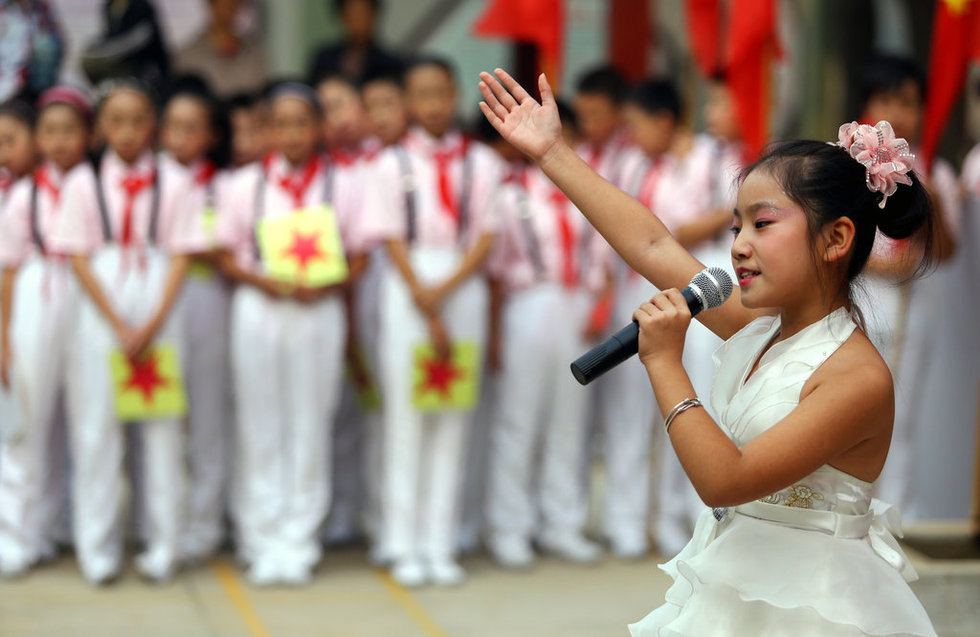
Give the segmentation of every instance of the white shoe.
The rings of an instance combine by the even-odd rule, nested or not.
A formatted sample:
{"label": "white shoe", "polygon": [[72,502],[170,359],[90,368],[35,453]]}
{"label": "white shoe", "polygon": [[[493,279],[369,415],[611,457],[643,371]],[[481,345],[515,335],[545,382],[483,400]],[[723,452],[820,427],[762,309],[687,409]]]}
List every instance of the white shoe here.
{"label": "white shoe", "polygon": [[294,561],[280,564],[278,569],[279,581],[284,584],[291,586],[305,586],[310,584],[312,580],[312,569],[298,562]]}
{"label": "white shoe", "polygon": [[253,562],[248,572],[248,578],[251,584],[258,587],[266,587],[276,585],[279,581],[279,570],[275,561],[267,556],[261,556]]}
{"label": "white shoe", "polygon": [[32,565],[32,561],[21,556],[16,557],[6,556],[7,557],[0,556],[0,577],[7,579],[14,579],[25,575],[30,569]]}
{"label": "white shoe", "polygon": [[489,539],[488,544],[491,556],[497,564],[505,568],[517,570],[524,570],[530,568],[537,560],[528,540],[514,536],[498,535]]}
{"label": "white shoe", "polygon": [[135,567],[138,573],[144,578],[155,583],[164,583],[169,581],[175,575],[175,567],[174,560],[158,553],[149,551],[139,555],[135,559]]}
{"label": "white shoe", "polygon": [[582,564],[594,563],[602,557],[602,550],[599,545],[584,538],[580,533],[567,532],[555,534],[545,534],[541,539],[541,545],[543,549],[566,561]]}
{"label": "white shoe", "polygon": [[396,560],[391,571],[391,576],[394,581],[400,585],[407,588],[416,588],[422,586],[427,583],[427,574],[422,562],[416,559],[409,558]]}
{"label": "white shoe", "polygon": [[625,534],[618,537],[614,537],[610,539],[611,550],[614,556],[620,559],[632,561],[641,559],[646,556],[649,550],[649,544],[645,537]]}
{"label": "white shoe", "polygon": [[444,587],[452,587],[461,585],[466,579],[466,571],[457,563],[449,558],[431,560],[428,565],[429,571],[429,578],[434,585]]}

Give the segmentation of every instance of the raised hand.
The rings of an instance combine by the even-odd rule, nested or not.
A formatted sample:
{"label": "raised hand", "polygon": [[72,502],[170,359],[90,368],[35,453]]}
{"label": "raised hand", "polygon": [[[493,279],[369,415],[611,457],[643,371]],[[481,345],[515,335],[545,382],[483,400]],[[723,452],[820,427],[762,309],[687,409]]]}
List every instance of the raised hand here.
{"label": "raised hand", "polygon": [[493,74],[482,72],[479,87],[485,101],[480,103],[480,108],[489,121],[503,138],[537,162],[545,160],[548,154],[563,144],[560,121],[553,93],[544,75],[540,74],[538,82],[542,102],[538,103],[517,81],[499,67]]}

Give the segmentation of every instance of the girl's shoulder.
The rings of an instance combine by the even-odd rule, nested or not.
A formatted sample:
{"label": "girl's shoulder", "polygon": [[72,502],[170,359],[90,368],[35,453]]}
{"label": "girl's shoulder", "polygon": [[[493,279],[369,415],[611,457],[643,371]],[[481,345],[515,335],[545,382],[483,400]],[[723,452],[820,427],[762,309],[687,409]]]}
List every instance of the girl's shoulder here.
{"label": "girl's shoulder", "polygon": [[891,371],[882,356],[863,330],[858,327],[852,333],[815,371],[801,391],[801,399],[819,386],[829,384],[839,384],[843,386],[859,386],[865,389],[868,400],[893,400],[893,381]]}

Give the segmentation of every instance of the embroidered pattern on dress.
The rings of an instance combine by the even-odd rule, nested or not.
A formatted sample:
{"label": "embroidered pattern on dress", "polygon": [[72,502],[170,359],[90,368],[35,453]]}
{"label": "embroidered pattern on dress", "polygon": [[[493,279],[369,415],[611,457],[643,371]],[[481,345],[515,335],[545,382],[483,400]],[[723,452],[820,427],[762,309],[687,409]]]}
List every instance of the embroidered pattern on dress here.
{"label": "embroidered pattern on dress", "polygon": [[813,507],[813,500],[825,500],[824,496],[820,493],[805,485],[793,485],[783,491],[768,495],[758,501],[770,504],[781,505],[791,507],[810,509]]}

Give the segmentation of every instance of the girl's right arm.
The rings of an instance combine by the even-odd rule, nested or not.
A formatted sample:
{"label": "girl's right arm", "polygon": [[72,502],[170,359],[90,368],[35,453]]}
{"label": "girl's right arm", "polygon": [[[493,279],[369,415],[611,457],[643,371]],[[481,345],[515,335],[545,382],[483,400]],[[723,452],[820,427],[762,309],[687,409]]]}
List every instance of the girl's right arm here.
{"label": "girl's right arm", "polygon": [[241,283],[253,286],[273,298],[281,298],[289,295],[289,290],[286,286],[270,278],[261,275],[240,266],[232,251],[225,249],[218,252],[217,262],[221,270],[228,278],[237,283]]}
{"label": "girl's right arm", "polygon": [[10,370],[13,359],[13,354],[9,334],[12,314],[13,292],[17,269],[12,267],[4,267],[0,284],[0,382],[5,389],[10,389]]}
{"label": "girl's right arm", "polygon": [[448,331],[438,312],[437,304],[428,302],[427,289],[419,283],[410,262],[408,249],[405,242],[400,239],[389,239],[385,241],[386,250],[392,262],[406,283],[419,310],[424,316],[437,357],[441,360],[448,360],[451,354],[451,347]]}
{"label": "girl's right arm", "polygon": [[[686,287],[692,277],[705,267],[677,242],[662,222],[646,207],[597,174],[563,140],[554,97],[544,74],[538,79],[542,101],[539,105],[507,72],[496,69],[495,74],[481,73],[480,89],[486,101],[480,104],[484,115],[505,139],[538,163],[549,178],[563,191],[626,262],[645,278],[661,289]],[[701,313],[696,318],[719,336],[726,339],[764,312],[749,310],[740,305],[737,288],[729,300],[719,308]]]}

